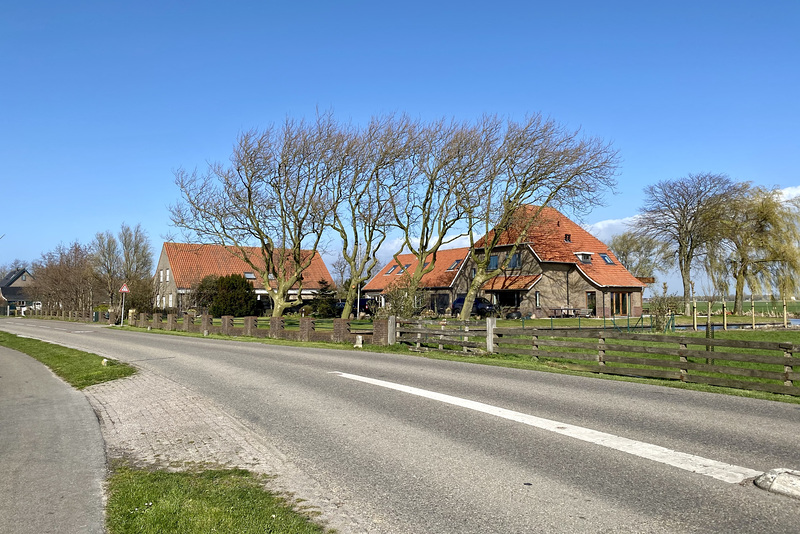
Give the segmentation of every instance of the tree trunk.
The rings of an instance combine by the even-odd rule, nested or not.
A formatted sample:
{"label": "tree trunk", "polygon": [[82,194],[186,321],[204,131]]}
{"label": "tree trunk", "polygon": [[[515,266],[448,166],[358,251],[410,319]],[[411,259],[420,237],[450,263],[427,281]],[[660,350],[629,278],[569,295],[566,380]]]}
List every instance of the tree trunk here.
{"label": "tree trunk", "polygon": [[743,273],[737,273],[736,280],[736,284],[734,304],[734,315],[743,315],[743,298],[744,292],[745,278]]}

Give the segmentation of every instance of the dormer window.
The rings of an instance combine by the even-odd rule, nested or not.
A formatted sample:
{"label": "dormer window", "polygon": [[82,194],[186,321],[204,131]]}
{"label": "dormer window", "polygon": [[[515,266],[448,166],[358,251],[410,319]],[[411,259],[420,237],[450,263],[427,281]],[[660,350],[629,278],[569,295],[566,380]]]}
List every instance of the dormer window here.
{"label": "dormer window", "polygon": [[447,270],[450,271],[456,270],[462,261],[461,259],[458,259],[454,261]]}
{"label": "dormer window", "polygon": [[254,272],[244,272],[243,275],[245,279],[250,280],[255,280],[256,278]]}
{"label": "dormer window", "polygon": [[592,263],[591,259],[592,253],[588,252],[577,252],[576,255],[581,262],[585,264],[590,264]]}
{"label": "dormer window", "polygon": [[610,257],[609,255],[604,253],[600,253],[599,256],[603,259],[606,264],[612,265],[615,263],[614,262]]}
{"label": "dormer window", "polygon": [[564,242],[567,243],[571,243],[571,234],[565,234],[564,237]]}

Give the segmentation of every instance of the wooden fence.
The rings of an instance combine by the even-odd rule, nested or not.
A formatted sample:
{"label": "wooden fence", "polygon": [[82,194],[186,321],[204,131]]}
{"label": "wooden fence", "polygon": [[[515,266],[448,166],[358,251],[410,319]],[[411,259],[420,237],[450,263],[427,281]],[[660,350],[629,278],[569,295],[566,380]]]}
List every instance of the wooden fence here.
{"label": "wooden fence", "polygon": [[468,352],[513,354],[551,361],[565,368],[596,373],[671,380],[800,396],[800,373],[794,369],[800,366],[800,345],[788,343],[717,339],[687,336],[632,333],[598,330],[551,330],[495,327],[496,319],[487,319],[485,323],[440,321],[397,321],[397,337],[388,341],[410,344],[413,350],[443,350]]}
{"label": "wooden fence", "polygon": [[[176,314],[140,314],[130,314],[125,322],[127,326],[149,329],[223,335],[235,337],[241,336],[302,341],[365,343],[381,345],[387,344],[388,335],[387,320],[375,320],[372,325],[365,325],[342,319],[333,319],[331,326],[329,321],[324,329],[318,329],[314,318],[302,318],[296,319],[247,317],[235,320],[231,315],[213,319],[209,314],[196,317],[186,314],[180,317]],[[55,312],[40,311],[31,315],[32,317],[51,318],[70,321],[92,322],[94,317],[86,312],[59,311]],[[120,322],[113,311],[102,322],[112,325]],[[287,323],[293,323],[289,329]]]}
{"label": "wooden fence", "polygon": [[[718,339],[676,335],[629,333],[605,330],[555,330],[527,328],[497,328],[495,318],[478,321],[378,319],[374,320],[371,328],[341,319],[333,319],[333,329],[317,330],[314,318],[300,318],[296,329],[287,329],[285,318],[244,318],[242,326],[235,326],[233,316],[214,319],[206,315],[195,319],[187,315],[179,322],[174,313],[167,316],[140,314],[128,319],[128,324],[135,327],[239,336],[264,337],[302,341],[357,342],[359,335],[363,342],[381,345],[400,343],[409,344],[413,350],[436,350],[482,354],[492,353],[513,354],[551,361],[564,368],[596,373],[672,380],[800,396],[800,356],[800,346],[789,343]],[[34,315],[70,320],[92,321],[89,313],[61,312],[50,314],[40,312]],[[116,318],[111,314],[108,321],[112,325]]]}

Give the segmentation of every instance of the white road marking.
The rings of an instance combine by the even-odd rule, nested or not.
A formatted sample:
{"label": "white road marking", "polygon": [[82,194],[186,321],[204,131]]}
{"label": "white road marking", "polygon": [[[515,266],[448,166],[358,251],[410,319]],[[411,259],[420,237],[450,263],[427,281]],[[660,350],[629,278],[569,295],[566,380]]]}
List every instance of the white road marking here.
{"label": "white road marking", "polygon": [[738,484],[747,479],[759,476],[762,472],[685,453],[659,446],[626,438],[603,432],[513,411],[482,403],[431,391],[395,383],[339,372],[332,372],[341,377],[391,389],[492,415],[584,441],[620,451],[730,483]]}

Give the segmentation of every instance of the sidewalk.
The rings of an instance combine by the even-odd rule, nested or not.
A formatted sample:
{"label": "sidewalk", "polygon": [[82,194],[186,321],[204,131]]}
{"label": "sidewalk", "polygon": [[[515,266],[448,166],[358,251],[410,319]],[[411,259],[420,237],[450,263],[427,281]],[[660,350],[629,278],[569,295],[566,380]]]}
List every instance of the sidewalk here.
{"label": "sidewalk", "polygon": [[106,474],[105,448],[98,421],[86,397],[53,375],[48,368],[28,356],[0,346],[0,474],[0,532],[13,532],[18,534],[65,533],[104,533],[104,499],[103,484]]}

